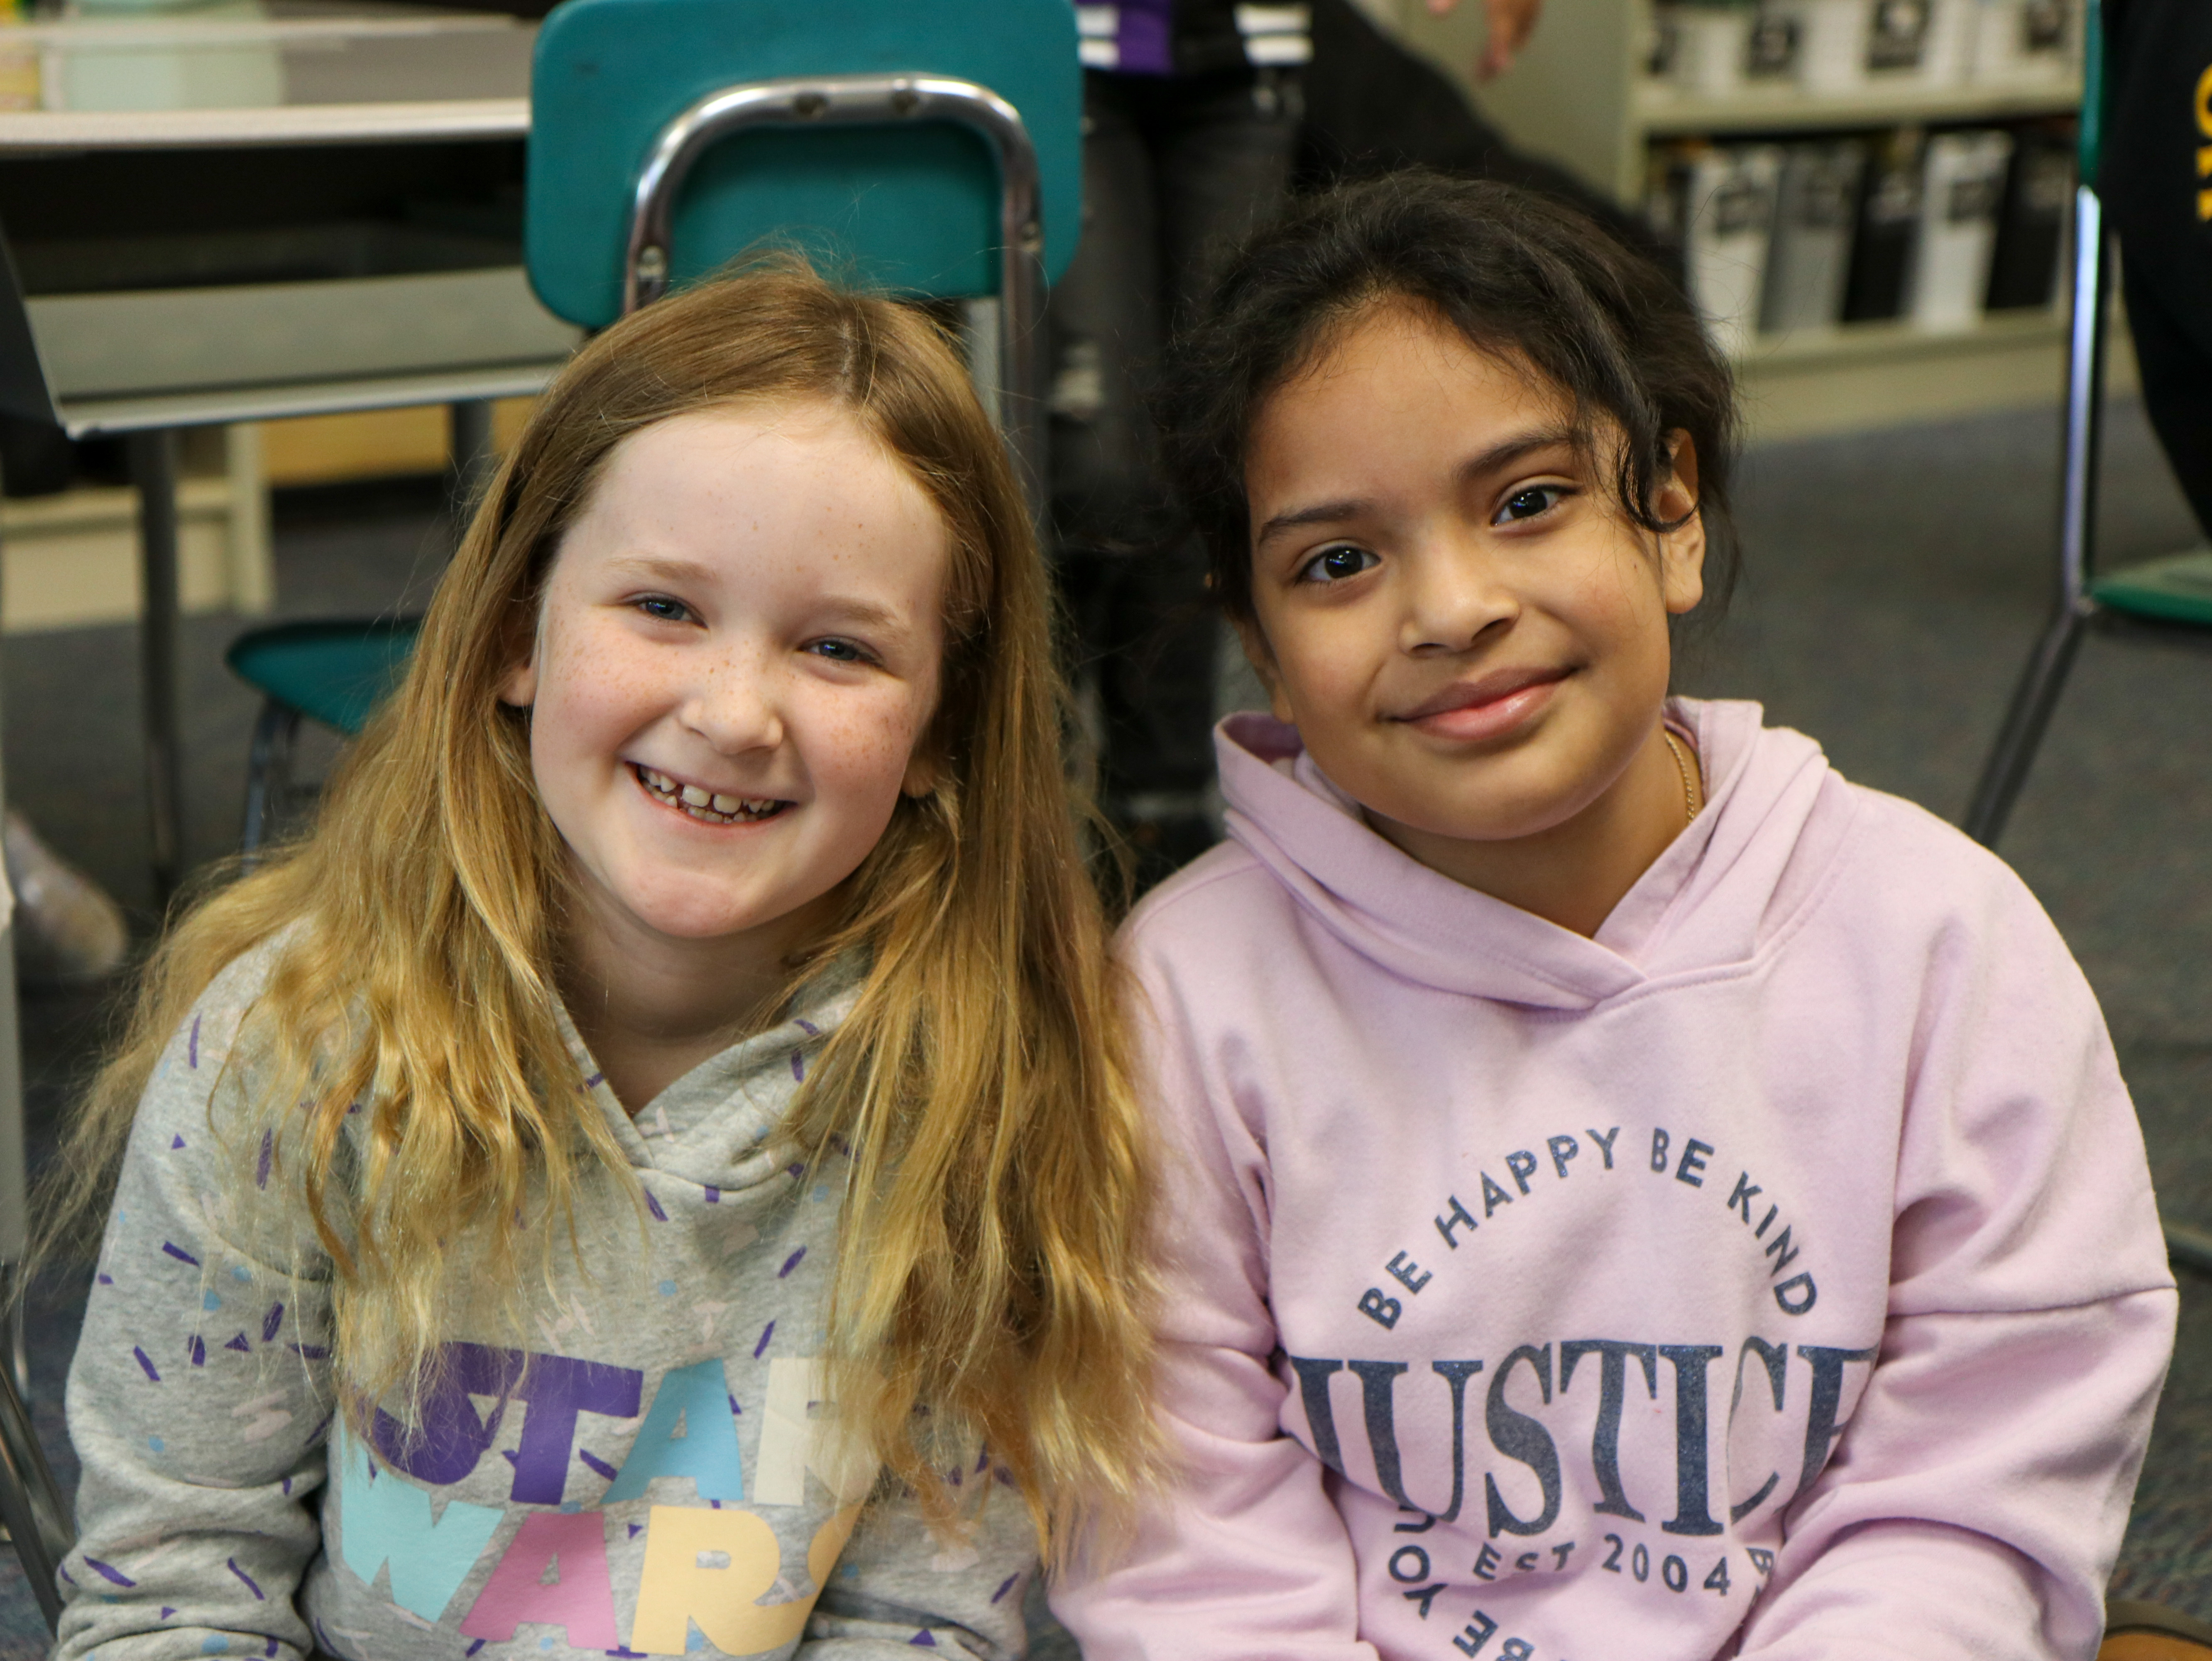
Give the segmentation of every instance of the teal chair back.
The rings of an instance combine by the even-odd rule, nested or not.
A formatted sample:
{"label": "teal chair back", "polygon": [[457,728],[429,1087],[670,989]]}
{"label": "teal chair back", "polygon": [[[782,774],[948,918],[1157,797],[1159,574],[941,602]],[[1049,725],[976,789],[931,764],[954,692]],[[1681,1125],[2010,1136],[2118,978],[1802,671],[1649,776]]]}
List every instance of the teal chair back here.
{"label": "teal chair back", "polygon": [[[543,23],[536,46],[526,216],[526,260],[536,293],[554,313],[586,328],[604,327],[623,311],[625,242],[636,186],[659,136],[696,102],[726,87],[803,77],[929,76],[978,83],[1014,107],[1035,148],[1042,201],[1042,265],[1048,282],[1066,269],[1079,232],[1081,82],[1073,7],[1064,0],[566,0]],[[983,137],[951,122],[779,127],[731,134],[693,166],[675,201],[667,277],[677,285],[708,274],[769,236],[796,241],[871,285],[918,297],[973,297],[999,293],[1001,188],[999,163]]]}
{"label": "teal chair back", "polygon": [[347,737],[357,736],[374,709],[403,678],[420,626],[416,618],[371,620],[311,620],[267,626],[243,634],[226,652],[226,663],[240,678],[284,707],[313,719]]}
{"label": "teal chair back", "polygon": [[555,313],[592,329],[767,242],[803,246],[834,275],[911,297],[999,299],[994,380],[1005,430],[1036,510],[1044,481],[1042,334],[1045,287],[1070,261],[1080,226],[1081,76],[1073,6],[1062,0],[568,0],[549,15],[536,41],[526,204],[525,255],[533,288]]}

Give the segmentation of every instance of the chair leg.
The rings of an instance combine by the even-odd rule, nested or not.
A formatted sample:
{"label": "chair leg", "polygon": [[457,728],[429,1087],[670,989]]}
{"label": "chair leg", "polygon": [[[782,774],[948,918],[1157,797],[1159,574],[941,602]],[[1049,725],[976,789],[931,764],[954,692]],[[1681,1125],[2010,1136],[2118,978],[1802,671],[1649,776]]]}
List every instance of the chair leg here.
{"label": "chair leg", "polygon": [[10,1378],[0,1371],[0,1523],[3,1523],[51,1631],[58,1628],[62,1605],[55,1573],[70,1547],[71,1535],[57,1486],[36,1438],[30,1417]]}
{"label": "chair leg", "polygon": [[2033,762],[2071,666],[2089,615],[2086,608],[2068,605],[2055,612],[2031,654],[1996,742],[1976,788],[1964,825],[1968,835],[1985,847],[1994,848],[2002,832]]}
{"label": "chair leg", "polygon": [[265,699],[253,731],[249,754],[247,786],[241,847],[246,868],[250,871],[258,862],[257,854],[273,831],[276,810],[289,794],[290,758],[300,721],[300,714],[272,697]]}
{"label": "chair leg", "polygon": [[13,1263],[0,1262],[0,1369],[4,1369],[26,1402],[32,1397],[27,1335],[27,1306],[31,1290],[25,1276],[26,1265],[20,1262]]}
{"label": "chair leg", "polygon": [[2166,1221],[2163,1225],[2169,1262],[2203,1275],[2212,1275],[2212,1236],[2188,1226]]}
{"label": "chair leg", "polygon": [[2023,672],[1999,737],[1972,798],[1963,828],[1977,841],[1992,849],[2000,837],[2032,764],[2095,603],[2088,598],[2094,561],[2106,360],[2104,325],[2109,305],[2112,265],[2100,194],[2086,179],[2075,190],[2075,252],[2063,441],[2058,591],[2054,611]]}

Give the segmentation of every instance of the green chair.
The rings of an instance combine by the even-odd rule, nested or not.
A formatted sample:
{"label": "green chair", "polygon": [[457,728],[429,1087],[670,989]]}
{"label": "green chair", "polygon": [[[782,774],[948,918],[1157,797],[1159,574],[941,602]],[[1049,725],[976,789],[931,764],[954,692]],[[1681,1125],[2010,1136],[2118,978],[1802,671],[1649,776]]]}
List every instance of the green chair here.
{"label": "green chair", "polygon": [[[375,703],[399,680],[420,620],[411,618],[322,619],[255,628],[236,637],[224,654],[229,669],[264,697],[250,745],[241,849],[250,865],[295,795],[290,765],[301,717],[311,718],[349,739],[358,734]],[[447,497],[457,524],[465,522],[492,456],[491,405],[477,401],[448,406],[449,461],[446,479]]]}
{"label": "green chair", "polygon": [[[2089,0],[2075,209],[2075,259],[2064,424],[2057,591],[2052,614],[2033,649],[1968,811],[1964,829],[1978,842],[1993,848],[2006,825],[2084,634],[2090,630],[2212,645],[2212,550],[2197,549],[2099,574],[2094,564],[2094,517],[2103,411],[2106,326],[2111,307],[2114,242],[2098,186],[2109,94],[2101,5]],[[2212,1275],[2212,1235],[2169,1220],[2164,1229],[2171,1261]]]}
{"label": "green chair", "polygon": [[2033,648],[1968,810],[1964,827],[1978,843],[1994,847],[2011,814],[2081,640],[2087,629],[2185,637],[2212,643],[2212,550],[2191,550],[2100,575],[2094,563],[2094,514],[2103,412],[2105,335],[2113,277],[2112,238],[2106,222],[2097,179],[2107,109],[2102,8],[2090,0],[2080,137],[2070,334],[2065,403],[2058,581],[2053,613]]}
{"label": "green chair", "polygon": [[[535,48],[525,253],[532,288],[555,314],[593,330],[774,238],[810,250],[833,271],[915,299],[997,299],[997,327],[970,338],[981,380],[997,386],[1002,423],[1035,490],[1042,480],[1039,338],[1046,282],[1066,267],[1079,228],[1081,83],[1073,11],[1066,0],[569,0],[545,19]],[[265,695],[250,756],[244,846],[249,856],[264,843],[290,794],[290,757],[302,716],[351,737],[402,671],[416,624],[400,622],[289,624],[244,635],[228,654],[232,670]]]}
{"label": "green chair", "polygon": [[799,245],[857,280],[915,299],[997,299],[997,327],[971,339],[1000,394],[1002,424],[1036,490],[1042,481],[1040,331],[1045,285],[1069,263],[1079,228],[1081,84],[1075,16],[1065,0],[566,0],[545,19],[536,47],[526,205],[526,259],[532,286],[550,312],[593,329],[770,240]]}
{"label": "green chair", "polygon": [[317,620],[283,624],[248,631],[231,644],[225,659],[233,672],[264,695],[251,744],[242,846],[249,861],[267,840],[292,795],[291,761],[301,721],[308,717],[349,738],[359,733],[376,705],[401,678],[418,630],[417,619],[369,621]]}

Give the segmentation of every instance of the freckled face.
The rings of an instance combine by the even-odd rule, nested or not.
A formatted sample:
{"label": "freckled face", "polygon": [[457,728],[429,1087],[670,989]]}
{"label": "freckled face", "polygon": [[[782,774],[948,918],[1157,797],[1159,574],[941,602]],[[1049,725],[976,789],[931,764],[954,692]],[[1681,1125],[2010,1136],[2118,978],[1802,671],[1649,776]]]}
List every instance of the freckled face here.
{"label": "freckled face", "polygon": [[1666,517],[1690,514],[1681,529],[1655,538],[1626,519],[1590,459],[1572,441],[1571,412],[1563,397],[1422,313],[1389,306],[1352,326],[1310,370],[1270,396],[1254,424],[1247,456],[1255,623],[1243,632],[1281,718],[1293,723],[1322,770],[1365,807],[1383,833],[1430,863],[1429,840],[1506,841],[1562,825],[1616,787],[1639,757],[1662,769],[1659,715],[1669,674],[1668,613],[1688,611],[1700,599],[1704,540],[1691,484],[1671,480],[1656,504]]}
{"label": "freckled face", "polygon": [[943,520],[902,465],[842,410],[807,401],[679,416],[641,430],[617,447],[592,499],[563,538],[550,573],[533,648],[501,689],[506,702],[531,708],[531,761],[539,795],[568,846],[581,897],[582,925],[689,940],[721,939],[777,922],[826,895],[854,870],[883,835],[901,792],[925,792],[930,771],[915,752],[937,703],[948,546]]}

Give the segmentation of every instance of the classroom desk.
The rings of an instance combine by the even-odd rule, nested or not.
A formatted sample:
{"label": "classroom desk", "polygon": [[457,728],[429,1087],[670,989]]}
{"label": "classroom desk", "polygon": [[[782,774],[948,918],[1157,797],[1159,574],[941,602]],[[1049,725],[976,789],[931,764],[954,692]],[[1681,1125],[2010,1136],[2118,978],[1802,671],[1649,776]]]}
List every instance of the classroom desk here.
{"label": "classroom desk", "polygon": [[181,873],[181,792],[175,695],[175,432],[182,427],[437,402],[468,407],[540,389],[573,348],[577,333],[536,305],[520,265],[520,182],[532,27],[506,16],[313,0],[205,0],[187,8],[113,9],[0,30],[0,103],[35,94],[40,107],[0,110],[0,411],[58,425],[74,437],[120,437],[142,503],[143,694],[152,864],[164,898]]}
{"label": "classroom desk", "polygon": [[[520,267],[521,142],[527,130],[531,27],[504,16],[313,0],[222,0],[167,8],[78,3],[76,16],[0,29],[0,413],[87,437],[119,437],[141,501],[142,678],[150,837],[156,890],[165,901],[181,873],[181,779],[177,701],[176,433],[196,425],[435,403],[454,407],[457,432],[484,433],[489,400],[539,391],[571,351],[578,335],[537,306]],[[24,1201],[20,1090],[8,940],[0,934],[0,1290],[21,1253]]]}

